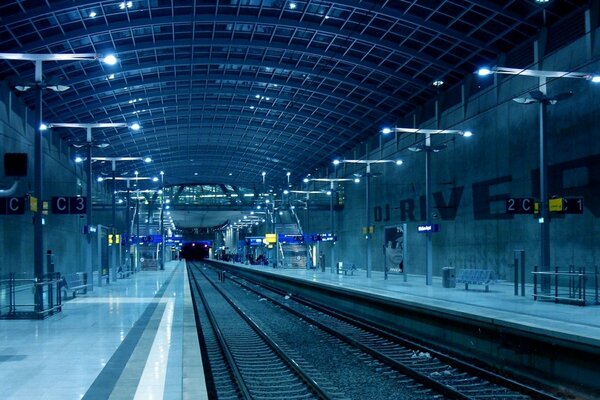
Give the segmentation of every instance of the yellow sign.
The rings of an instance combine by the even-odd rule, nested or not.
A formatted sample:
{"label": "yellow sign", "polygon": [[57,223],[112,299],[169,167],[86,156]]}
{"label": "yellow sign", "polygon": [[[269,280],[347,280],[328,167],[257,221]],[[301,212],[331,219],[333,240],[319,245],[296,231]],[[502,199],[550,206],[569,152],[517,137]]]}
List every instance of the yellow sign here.
{"label": "yellow sign", "polygon": [[550,199],[549,202],[549,211],[552,212],[558,212],[563,211],[563,198],[557,198],[553,199]]}
{"label": "yellow sign", "polygon": [[539,214],[540,212],[540,204],[539,202],[535,202],[534,207],[534,214]]}
{"label": "yellow sign", "polygon": [[269,244],[276,243],[277,239],[276,234],[265,234],[265,240],[267,244]]}
{"label": "yellow sign", "polygon": [[38,212],[38,200],[36,197],[30,196],[29,199],[29,208],[31,212]]}
{"label": "yellow sign", "polygon": [[372,233],[370,234],[374,233],[374,226],[371,226],[367,227],[362,227],[362,232],[363,234]]}
{"label": "yellow sign", "polygon": [[120,234],[116,234],[115,237],[115,244],[120,244],[121,242],[121,236]]}
{"label": "yellow sign", "polygon": [[112,234],[108,234],[108,244],[111,245],[114,243],[113,236]]}

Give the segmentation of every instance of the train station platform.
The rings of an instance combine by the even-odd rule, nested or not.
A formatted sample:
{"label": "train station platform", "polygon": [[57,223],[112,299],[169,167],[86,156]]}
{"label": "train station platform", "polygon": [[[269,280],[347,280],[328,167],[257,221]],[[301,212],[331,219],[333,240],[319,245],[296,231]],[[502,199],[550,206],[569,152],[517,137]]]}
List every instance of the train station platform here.
{"label": "train station platform", "polygon": [[0,397],[7,399],[203,399],[207,398],[202,364],[185,262],[171,261],[160,271],[144,271],[101,287],[63,303],[62,312],[44,320],[0,320]]}
{"label": "train station platform", "polygon": [[470,285],[468,291],[463,284],[452,288],[443,287],[441,278],[434,278],[432,285],[427,286],[423,275],[408,275],[406,283],[401,275],[391,275],[385,281],[383,272],[373,272],[371,278],[366,278],[366,270],[357,270],[347,275],[304,269],[278,269],[270,267],[217,262],[223,268],[248,279],[256,280],[289,293],[327,306],[357,318],[377,324],[408,339],[467,360],[475,364],[540,384],[559,394],[563,389],[581,399],[600,398],[600,383],[598,379],[598,361],[600,357],[600,305],[581,306],[543,301],[534,301],[532,287],[526,285],[526,296],[515,296],[513,283],[496,282],[486,292],[484,286]]}
{"label": "train station platform", "polygon": [[483,286],[471,286],[466,291],[464,285],[457,284],[455,288],[443,288],[441,277],[433,277],[433,285],[427,286],[423,275],[408,275],[406,283],[401,275],[389,275],[385,281],[383,272],[373,271],[371,278],[366,278],[366,270],[355,270],[352,275],[336,274],[328,271],[297,269],[281,269],[257,265],[248,265],[236,263],[232,265],[305,280],[329,286],[396,299],[420,308],[424,307],[429,309],[459,316],[466,316],[495,324],[508,325],[532,332],[600,346],[600,305],[580,306],[533,300],[533,289],[531,285],[526,285],[526,296],[514,296],[514,284],[499,282],[489,286],[489,291],[485,291]]}

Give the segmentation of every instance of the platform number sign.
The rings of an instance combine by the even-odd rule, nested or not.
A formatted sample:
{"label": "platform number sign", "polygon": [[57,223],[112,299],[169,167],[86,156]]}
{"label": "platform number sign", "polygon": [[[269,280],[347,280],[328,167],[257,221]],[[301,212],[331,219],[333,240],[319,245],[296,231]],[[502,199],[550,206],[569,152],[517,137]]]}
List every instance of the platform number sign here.
{"label": "platform number sign", "polygon": [[25,213],[25,199],[22,197],[0,197],[0,215],[21,215]]}
{"label": "platform number sign", "polygon": [[506,214],[534,214],[535,210],[535,199],[531,198],[507,198],[506,201]]}
{"label": "platform number sign", "polygon": [[81,197],[56,196],[58,197],[52,197],[52,203],[51,208],[53,214],[85,214],[87,211],[87,197]]}

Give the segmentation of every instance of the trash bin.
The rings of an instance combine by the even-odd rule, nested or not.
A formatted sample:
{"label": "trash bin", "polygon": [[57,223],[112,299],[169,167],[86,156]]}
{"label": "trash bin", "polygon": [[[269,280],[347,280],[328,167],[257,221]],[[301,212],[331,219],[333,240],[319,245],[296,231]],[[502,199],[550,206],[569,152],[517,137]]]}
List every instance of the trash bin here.
{"label": "trash bin", "polygon": [[442,284],[444,288],[455,288],[456,286],[455,268],[451,267],[444,267],[442,270]]}

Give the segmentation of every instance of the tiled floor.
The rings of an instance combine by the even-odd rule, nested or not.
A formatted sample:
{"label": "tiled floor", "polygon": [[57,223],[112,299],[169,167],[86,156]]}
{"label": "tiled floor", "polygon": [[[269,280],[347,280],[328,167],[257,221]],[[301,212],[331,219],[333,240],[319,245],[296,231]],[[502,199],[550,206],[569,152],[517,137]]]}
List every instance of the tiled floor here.
{"label": "tiled floor", "polygon": [[207,398],[192,306],[184,263],[169,262],[164,271],[142,272],[102,287],[96,287],[94,291],[66,302],[61,313],[42,321],[0,321],[0,397],[5,399],[160,399]]}
{"label": "tiled floor", "polygon": [[390,275],[388,280],[384,280],[383,273],[374,271],[371,278],[367,278],[364,270],[355,271],[353,276],[332,274],[327,271],[278,269],[262,266],[243,266],[245,267],[299,278],[359,291],[363,291],[397,299],[417,305],[441,310],[446,313],[467,314],[472,317],[504,324],[518,326],[522,329],[539,332],[550,333],[554,336],[596,345],[600,345],[600,305],[579,306],[532,300],[532,287],[526,286],[526,297],[514,296],[514,288],[512,284],[502,283],[491,285],[487,293],[482,286],[471,286],[468,291],[464,289],[464,285],[458,285],[454,288],[443,288],[441,278],[434,278],[432,286],[425,286],[425,276],[409,275],[407,282],[403,282],[403,276]]}

